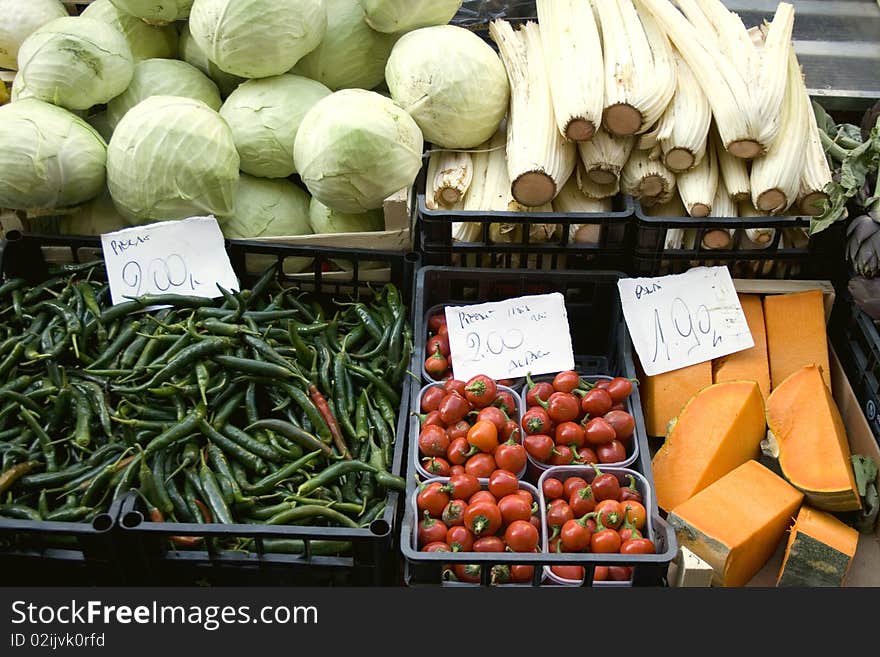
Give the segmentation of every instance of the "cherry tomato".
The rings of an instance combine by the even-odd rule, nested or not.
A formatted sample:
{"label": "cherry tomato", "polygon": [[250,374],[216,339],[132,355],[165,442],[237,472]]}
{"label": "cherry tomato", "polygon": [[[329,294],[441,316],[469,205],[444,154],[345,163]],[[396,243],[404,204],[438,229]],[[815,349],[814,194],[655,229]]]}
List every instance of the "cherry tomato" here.
{"label": "cherry tomato", "polygon": [[564,485],[560,480],[553,477],[547,477],[542,484],[542,491],[546,500],[554,500],[563,497],[564,493]]}
{"label": "cherry tomato", "polygon": [[578,388],[581,383],[580,377],[576,372],[568,370],[556,374],[552,382],[552,385],[555,391],[566,393],[569,393]]}
{"label": "cherry tomato", "polygon": [[437,350],[445,357],[450,356],[450,348],[448,336],[440,335],[439,334],[431,337],[426,341],[426,352],[433,355]]}
{"label": "cherry tomato", "polygon": [[624,402],[620,402],[616,403],[612,406],[611,411],[626,411],[626,406],[622,403]]}
{"label": "cherry tomato", "polygon": [[427,457],[422,459],[422,465],[425,471],[432,475],[432,476],[445,477],[450,475],[450,465],[444,458],[434,457]]}
{"label": "cherry tomato", "polygon": [[449,368],[449,364],[447,359],[441,352],[439,346],[435,346],[435,350],[426,358],[424,365],[426,373],[432,378],[439,379]]}
{"label": "cherry tomato", "polygon": [[452,499],[470,500],[471,496],[480,490],[480,483],[477,478],[469,474],[465,473],[451,476],[448,482],[443,488],[444,492],[449,493]]}
{"label": "cherry tomato", "polygon": [[445,315],[445,311],[440,311],[433,315],[428,318],[428,328],[431,333],[437,333],[440,327],[447,324],[446,316]]}
{"label": "cherry tomato", "polygon": [[595,553],[617,553],[621,546],[621,542],[620,537],[617,531],[613,529],[603,529],[593,534],[591,538],[591,551]]}
{"label": "cherry tomato", "polygon": [[463,465],[458,464],[450,466],[449,477],[461,474],[465,474],[465,469]]}
{"label": "cherry tomato", "polygon": [[610,384],[610,380],[605,379],[601,379],[596,382],[594,387],[596,388],[608,390]]}
{"label": "cherry tomato", "polygon": [[529,519],[529,522],[531,522],[539,532],[543,529],[542,528],[540,517],[536,515],[532,515]]}
{"label": "cherry tomato", "polygon": [[440,426],[445,429],[445,426],[442,422],[439,412],[440,411],[434,410],[423,416],[419,416],[420,418],[420,424],[422,428],[428,426],[435,425]]}
{"label": "cherry tomato", "polygon": [[514,381],[511,379],[499,379],[495,382],[500,386],[503,386],[510,387],[513,385]]}
{"label": "cherry tomato", "polygon": [[549,527],[552,528],[557,526],[560,527],[573,518],[573,514],[568,502],[562,499],[555,499],[548,506],[546,514],[546,521]]}
{"label": "cherry tomato", "polygon": [[532,516],[531,504],[527,502],[519,495],[514,494],[503,497],[499,500],[498,505],[502,515],[502,521],[505,526],[516,520],[520,520],[529,521]]}
{"label": "cherry tomato", "polygon": [[445,542],[447,530],[445,523],[431,517],[428,511],[425,511],[423,518],[418,527],[418,542],[421,547],[433,542]]}
{"label": "cherry tomato", "polygon": [[632,380],[622,377],[616,377],[608,383],[608,391],[615,403],[623,402],[625,400],[632,394],[633,388]]}
{"label": "cherry tomato", "polygon": [[600,469],[594,464],[592,466],[596,473],[596,476],[591,483],[591,487],[595,498],[597,502],[608,499],[613,500],[619,500],[620,490],[619,481],[615,475],[608,473],[602,473]]}
{"label": "cherry tomato", "polygon": [[511,579],[511,570],[509,565],[505,564],[495,564],[490,571],[490,580],[493,585],[504,584],[510,583]]}
{"label": "cherry tomato", "polygon": [[609,499],[600,501],[596,506],[595,510],[600,523],[606,527],[616,529],[620,527],[623,522],[623,513],[617,500]]}
{"label": "cherry tomato", "polygon": [[584,568],[581,566],[559,565],[553,565],[551,568],[551,572],[560,578],[575,581],[582,581],[585,574]]}
{"label": "cherry tomato", "polygon": [[468,583],[479,583],[481,579],[481,569],[479,565],[473,564],[456,564],[453,569],[453,573],[458,581]]}
{"label": "cherry tomato", "polygon": [[568,421],[560,423],[556,426],[555,439],[557,445],[565,445],[574,448],[583,446],[585,440],[583,427],[575,422]]}
{"label": "cherry tomato", "polygon": [[451,528],[455,526],[464,525],[464,514],[468,505],[464,500],[451,500],[446,506],[442,513],[441,518],[446,525]]}
{"label": "cherry tomato", "polygon": [[581,411],[592,417],[601,417],[611,410],[613,402],[608,391],[600,388],[594,388],[585,394],[581,401]]}
{"label": "cherry tomato", "polygon": [[494,454],[494,458],[499,469],[505,470],[514,474],[519,474],[525,468],[527,460],[527,454],[526,450],[522,445],[511,440],[509,440],[499,445]]}
{"label": "cherry tomato", "polygon": [[523,429],[527,435],[542,434],[549,430],[551,421],[547,412],[539,406],[529,408],[523,416],[521,423]]}
{"label": "cherry tomato", "polygon": [[422,413],[429,413],[433,411],[439,410],[440,403],[447,394],[442,386],[434,385],[429,387],[423,392],[420,404],[420,409]]}
{"label": "cherry tomato", "polygon": [[474,539],[472,534],[467,528],[462,525],[456,525],[448,528],[445,540],[454,552],[469,552],[473,550]]}
{"label": "cherry tomato", "polygon": [[549,461],[550,465],[569,465],[572,461],[573,453],[570,447],[566,445],[556,445],[552,451]]}
{"label": "cherry tomato", "polygon": [[613,427],[603,418],[596,417],[589,420],[585,425],[584,432],[586,443],[596,446],[610,442],[616,438],[616,433]]}
{"label": "cherry tomato", "polygon": [[426,511],[433,517],[440,517],[444,509],[450,500],[449,496],[445,490],[443,484],[439,482],[432,482],[419,491],[417,498],[417,508],[421,511]]}
{"label": "cherry tomato", "polygon": [[546,463],[550,459],[555,444],[553,438],[544,434],[534,434],[525,436],[524,441],[524,447],[528,453],[537,461]]}
{"label": "cherry tomato", "polygon": [[457,437],[452,439],[448,447],[446,457],[451,465],[464,465],[468,459],[472,455],[471,448],[465,437]]}
{"label": "cherry tomato", "polygon": [[629,520],[639,531],[645,527],[647,520],[647,512],[645,508],[640,502],[633,500],[626,500],[619,503],[621,510],[625,518]]}
{"label": "cherry tomato", "polygon": [[456,393],[465,398],[465,382],[460,380],[454,379],[450,379],[445,382],[443,386],[447,393]]}
{"label": "cherry tomato", "polygon": [[653,541],[646,538],[631,538],[631,539],[622,544],[619,551],[623,554],[654,554],[656,551]]}
{"label": "cherry tomato", "polygon": [[486,490],[480,490],[475,493],[470,497],[468,501],[469,505],[474,504],[481,501],[486,501],[493,504],[497,504],[497,499],[490,491]]}
{"label": "cherry tomato", "polygon": [[488,501],[481,500],[477,502],[469,504],[468,508],[465,514],[465,525],[473,533],[475,537],[492,536],[496,534],[501,527],[502,523],[502,517],[498,505]]}
{"label": "cherry tomato", "polygon": [[530,565],[520,564],[514,564],[510,566],[510,581],[513,582],[520,583],[531,582],[534,575],[534,567]]}
{"label": "cherry tomato", "polygon": [[509,418],[506,422],[499,434],[499,440],[504,441],[512,440],[515,442],[521,442],[521,430],[518,422]]}
{"label": "cherry tomato", "polygon": [[582,447],[577,450],[577,458],[578,462],[585,464],[598,463],[598,458],[596,452],[592,449],[588,447]]}
{"label": "cherry tomato", "polygon": [[539,539],[539,532],[531,523],[526,520],[514,520],[506,529],[504,535],[504,540],[508,548],[515,552],[533,552],[537,547]]}
{"label": "cherry tomato", "polygon": [[531,387],[526,396],[526,402],[527,406],[540,406],[539,401],[546,403],[555,390],[550,382],[540,382]]}
{"label": "cherry tomato", "polygon": [[642,538],[642,533],[632,525],[627,525],[625,521],[625,523],[622,527],[617,530],[620,535],[622,544],[626,543],[629,540],[635,538]]}
{"label": "cherry tomato", "polygon": [[622,566],[608,566],[608,580],[613,581],[629,581],[632,577],[632,567]]}
{"label": "cherry tomato", "polygon": [[507,416],[499,409],[493,406],[488,406],[481,409],[477,416],[477,421],[488,421],[495,425],[499,436],[502,435],[505,430],[508,420]]}
{"label": "cherry tomato", "polygon": [[626,474],[629,481],[628,486],[621,488],[620,497],[620,502],[631,500],[642,503],[643,499],[642,493],[637,488],[634,476],[631,474]]}
{"label": "cherry tomato", "polygon": [[451,441],[461,438],[466,440],[467,434],[471,427],[471,426],[466,420],[461,420],[447,427],[446,426],[446,431]]}
{"label": "cherry tomato", "polygon": [[492,405],[498,408],[505,413],[509,417],[514,417],[517,413],[517,405],[513,395],[509,392],[501,390],[498,393],[495,399],[492,403]]}
{"label": "cherry tomato", "polygon": [[563,495],[566,497],[570,497],[573,492],[587,487],[589,484],[583,477],[573,476],[566,479],[563,484]]}
{"label": "cherry tomato", "polygon": [[430,457],[445,457],[450,444],[450,440],[446,432],[442,427],[435,425],[428,425],[421,430],[418,439],[419,450],[422,455]]}
{"label": "cherry tomato", "polygon": [[465,395],[468,401],[479,409],[490,405],[497,395],[497,385],[494,380],[484,375],[476,375],[467,381],[465,388]]}
{"label": "cherry tomato", "polygon": [[505,552],[505,546],[503,541],[500,537],[494,536],[485,536],[474,541],[473,548],[473,552]]}
{"label": "cherry tomato", "polygon": [[554,392],[550,397],[546,409],[549,416],[553,422],[559,423],[576,420],[580,414],[580,406],[579,401],[573,394],[564,392]]}
{"label": "cherry tomato", "polygon": [[627,456],[625,447],[619,440],[615,439],[608,443],[597,446],[596,453],[599,462],[604,464],[611,463],[618,463],[624,461]]}
{"label": "cherry tomato", "polygon": [[593,533],[587,528],[585,524],[575,519],[565,522],[560,531],[560,540],[563,551],[568,552],[581,552],[587,550],[590,546],[590,541]]}
{"label": "cherry tomato", "polygon": [[629,439],[633,434],[635,425],[633,416],[626,411],[612,410],[604,415],[604,420],[614,428],[616,438],[621,441]]}
{"label": "cherry tomato", "polygon": [[519,481],[514,474],[504,470],[497,470],[489,476],[488,490],[499,499],[507,495],[515,494],[519,489]]}
{"label": "cherry tomato", "polygon": [[569,504],[575,517],[581,517],[592,512],[596,507],[596,503],[592,493],[592,489],[588,486],[584,488],[572,491],[569,497]]}
{"label": "cherry tomato", "polygon": [[593,577],[593,581],[604,581],[608,580],[609,576],[609,566],[599,565],[595,567]]}
{"label": "cherry tomato", "polygon": [[478,420],[471,428],[468,432],[467,437],[468,443],[483,452],[489,454],[493,453],[499,444],[498,437],[498,431],[495,425],[491,422],[484,420]]}
{"label": "cherry tomato", "polygon": [[453,552],[449,545],[444,542],[436,541],[425,545],[422,549],[422,551],[429,552]]}
{"label": "cherry tomato", "polygon": [[491,474],[497,470],[497,466],[492,455],[485,453],[478,453],[469,458],[464,467],[466,472],[478,478],[486,478],[491,476]]}
{"label": "cherry tomato", "polygon": [[448,393],[441,402],[439,408],[441,418],[446,425],[451,425],[463,419],[471,409],[470,404],[466,399],[455,393]]}

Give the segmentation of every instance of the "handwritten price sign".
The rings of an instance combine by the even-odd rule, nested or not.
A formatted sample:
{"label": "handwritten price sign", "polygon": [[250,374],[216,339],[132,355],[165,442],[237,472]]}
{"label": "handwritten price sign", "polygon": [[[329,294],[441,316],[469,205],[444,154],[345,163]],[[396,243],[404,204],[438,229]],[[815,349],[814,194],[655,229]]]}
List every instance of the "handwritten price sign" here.
{"label": "handwritten price sign", "polygon": [[683,274],[654,278],[639,278],[621,279],[618,283],[625,320],[644,371],[649,375],[659,374],[709,360],[753,347],[754,343],[728,269],[724,267],[697,267]]}
{"label": "handwritten price sign", "polygon": [[563,295],[557,293],[514,298],[503,301],[467,306],[445,307],[454,377],[465,381],[478,373],[498,379],[521,377],[530,372],[534,375],[572,369],[575,363]]}
{"label": "handwritten price sign", "polygon": [[102,246],[114,305],[138,296],[160,294],[175,294],[215,298],[221,296],[217,283],[229,290],[238,290],[238,281],[227,255],[221,230],[214,217],[196,217],[185,220],[165,222],[130,228],[102,235]]}

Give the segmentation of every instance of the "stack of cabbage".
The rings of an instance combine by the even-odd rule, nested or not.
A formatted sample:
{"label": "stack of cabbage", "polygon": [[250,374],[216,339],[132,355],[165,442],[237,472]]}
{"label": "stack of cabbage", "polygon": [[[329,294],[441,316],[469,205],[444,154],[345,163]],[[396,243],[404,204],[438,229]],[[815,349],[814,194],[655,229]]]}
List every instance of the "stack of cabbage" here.
{"label": "stack of cabbage", "polygon": [[58,0],[0,0],[0,66],[16,70],[11,103],[0,108],[0,207],[29,211],[66,211],[63,231],[83,233],[106,232],[117,227],[210,214],[216,215],[229,238],[243,238],[383,230],[383,200],[413,183],[421,166],[425,138],[448,148],[476,147],[497,131],[508,106],[508,83],[499,58],[486,43],[465,30],[446,25],[459,8],[461,0],[123,0],[95,0],[78,16],[70,16]]}

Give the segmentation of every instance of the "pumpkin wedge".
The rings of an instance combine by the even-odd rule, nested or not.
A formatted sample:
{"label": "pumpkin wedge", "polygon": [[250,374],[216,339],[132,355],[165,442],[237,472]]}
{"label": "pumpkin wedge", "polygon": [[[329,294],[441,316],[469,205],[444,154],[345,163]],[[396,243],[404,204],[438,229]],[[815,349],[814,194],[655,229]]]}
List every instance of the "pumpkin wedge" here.
{"label": "pumpkin wedge", "polygon": [[677,506],[748,460],[757,458],[760,452],[760,443],[765,434],[764,404],[760,389],[755,381],[732,381],[707,386],[691,398],[671,425],[665,441],[653,458],[652,464],[658,505],[667,512]]}
{"label": "pumpkin wedge", "polygon": [[772,388],[777,387],[789,376],[804,366],[814,364],[821,367],[825,384],[830,388],[830,370],[823,296],[823,292],[819,289],[790,294],[767,295],[764,299],[764,314]]}
{"label": "pumpkin wedge", "polygon": [[750,459],[672,510],[668,516],[668,521],[675,530],[679,545],[688,548],[713,568],[713,586],[741,586],[746,584],[763,566],[774,553],[802,502],[803,494],[755,460]]}
{"label": "pumpkin wedge", "polygon": [[701,389],[712,384],[712,362],[704,362],[654,376],[641,375],[640,380],[640,390],[647,434],[653,436],[666,436],[669,422],[675,418],[691,397]]}
{"label": "pumpkin wedge", "polygon": [[777,581],[778,587],[842,587],[856,552],[858,541],[858,531],[829,514],[803,505],[790,532],[783,561]]}
{"label": "pumpkin wedge", "polygon": [[818,509],[833,512],[859,510],[861,504],[851,462],[851,455],[845,428],[838,408],[817,365],[808,365],[792,374],[773,390],[767,403],[767,425],[769,429],[764,447],[765,454],[776,457],[782,475],[793,485],[804,492],[810,505]]}
{"label": "pumpkin wedge", "polygon": [[754,342],[754,347],[718,358],[713,361],[713,383],[736,380],[755,380],[759,386],[765,402],[771,391],[770,374],[763,307],[760,295],[740,294],[739,299]]}

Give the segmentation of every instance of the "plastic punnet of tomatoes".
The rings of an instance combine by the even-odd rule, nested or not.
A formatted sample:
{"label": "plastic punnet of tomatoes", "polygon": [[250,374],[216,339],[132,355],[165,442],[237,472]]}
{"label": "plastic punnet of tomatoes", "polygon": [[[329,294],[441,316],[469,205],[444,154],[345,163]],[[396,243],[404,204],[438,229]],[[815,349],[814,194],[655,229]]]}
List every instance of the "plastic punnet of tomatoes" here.
{"label": "plastic punnet of tomatoes", "polygon": [[531,467],[539,474],[551,466],[601,464],[626,467],[637,461],[639,449],[639,437],[645,430],[636,426],[632,407],[631,396],[634,383],[628,378],[605,376],[582,376],[573,371],[565,371],[552,376],[528,377],[520,392],[521,405],[524,410],[521,419],[523,442]]}
{"label": "plastic punnet of tomatoes", "polygon": [[[663,521],[651,518],[652,494],[649,483],[640,473],[626,468],[593,465],[550,467],[541,475],[538,484],[544,529],[543,551],[552,555],[584,553],[583,563],[552,563],[545,567],[546,580],[563,585],[583,585],[586,565],[594,566],[592,584],[596,586],[631,586],[634,568],[648,560],[656,562],[664,546],[658,546],[655,524]],[[665,546],[670,560],[675,553]],[[606,561],[610,555],[616,555],[613,559]]]}
{"label": "plastic punnet of tomatoes", "polygon": [[[423,379],[428,382],[443,382],[453,377],[453,371],[451,353],[447,330],[447,322],[445,314],[445,305],[431,307],[425,314],[424,325],[426,329],[425,340],[422,351],[423,355],[422,370]],[[500,379],[495,381],[499,384],[517,389],[521,385],[522,379]]]}
{"label": "plastic punnet of tomatoes", "polygon": [[488,377],[479,375],[466,382],[450,379],[443,383],[435,383],[424,386],[415,400],[416,408],[413,414],[412,436],[417,436],[412,449],[418,474],[426,478],[451,475],[464,472],[479,478],[488,478],[497,470],[505,470],[520,479],[526,471],[527,455],[522,443],[522,432],[520,428],[520,399],[513,389],[498,385]]}
{"label": "plastic punnet of tomatoes", "polygon": [[530,484],[519,480],[506,471],[498,470],[495,477],[482,481],[466,473],[446,478],[435,478],[425,481],[415,492],[411,504],[418,520],[414,525],[412,540],[417,550],[423,552],[449,552],[449,561],[443,568],[441,577],[443,585],[472,585],[481,583],[482,567],[490,568],[490,584],[495,585],[532,585],[537,565],[508,563],[491,564],[491,553],[539,553],[546,542],[540,515],[538,490]]}

